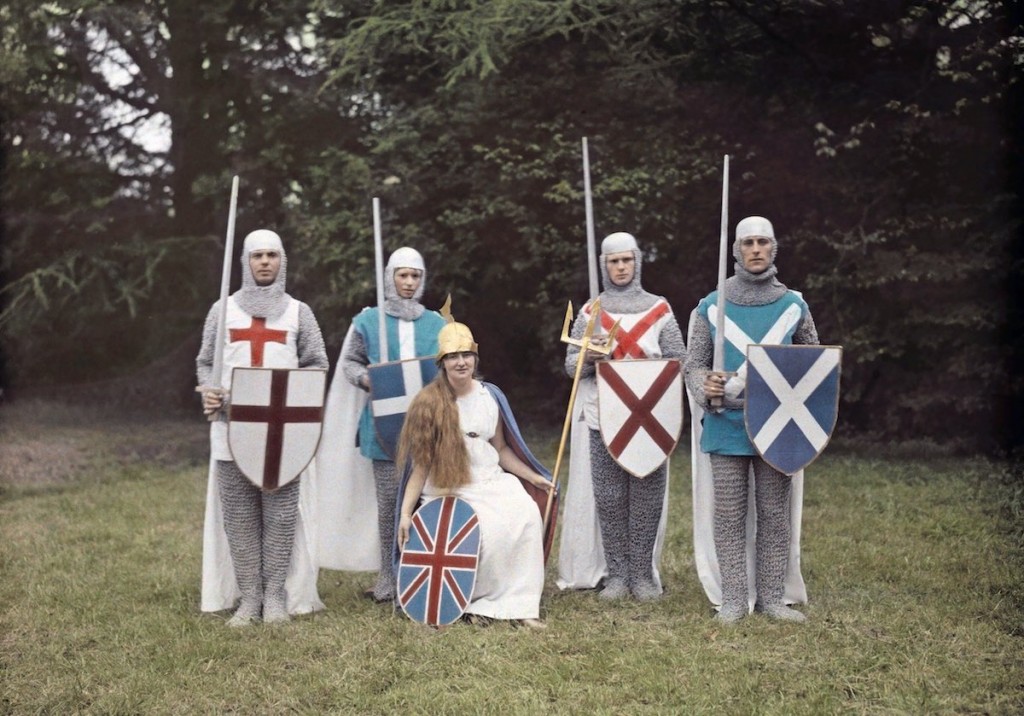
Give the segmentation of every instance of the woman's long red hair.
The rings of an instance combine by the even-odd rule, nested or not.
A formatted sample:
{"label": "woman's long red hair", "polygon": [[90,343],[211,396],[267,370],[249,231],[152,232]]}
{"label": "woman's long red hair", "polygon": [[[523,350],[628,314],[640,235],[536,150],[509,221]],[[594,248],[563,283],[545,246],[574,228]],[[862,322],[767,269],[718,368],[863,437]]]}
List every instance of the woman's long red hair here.
{"label": "woman's long red hair", "polygon": [[399,441],[397,465],[402,467],[410,458],[414,465],[423,467],[432,483],[437,488],[447,490],[463,486],[470,482],[469,458],[459,420],[459,413],[454,392],[449,383],[443,365],[433,380],[419,392],[413,400],[406,415]]}

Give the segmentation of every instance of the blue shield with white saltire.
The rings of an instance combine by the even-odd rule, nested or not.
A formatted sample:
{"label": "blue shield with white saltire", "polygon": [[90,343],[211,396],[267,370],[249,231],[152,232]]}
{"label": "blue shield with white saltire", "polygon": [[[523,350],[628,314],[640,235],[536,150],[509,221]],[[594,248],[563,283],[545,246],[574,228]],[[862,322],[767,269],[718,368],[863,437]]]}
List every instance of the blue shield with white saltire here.
{"label": "blue shield with white saltire", "polygon": [[415,621],[434,626],[441,626],[453,623],[463,614],[472,596],[479,556],[480,533],[477,515],[468,502],[453,496],[448,496],[428,501],[413,514],[409,538],[400,557],[397,578],[398,602],[407,615]]}
{"label": "blue shield with white saltire", "polygon": [[370,386],[370,402],[376,434],[383,449],[392,459],[396,458],[398,441],[406,413],[411,402],[420,389],[434,378],[437,372],[436,360],[431,356],[371,365],[368,367]]}
{"label": "blue shield with white saltire", "polygon": [[842,348],[838,346],[758,345],[748,346],[745,410],[745,422],[748,434],[755,448],[764,460],[784,474],[791,475],[806,467],[821,453],[829,441],[837,421]]}

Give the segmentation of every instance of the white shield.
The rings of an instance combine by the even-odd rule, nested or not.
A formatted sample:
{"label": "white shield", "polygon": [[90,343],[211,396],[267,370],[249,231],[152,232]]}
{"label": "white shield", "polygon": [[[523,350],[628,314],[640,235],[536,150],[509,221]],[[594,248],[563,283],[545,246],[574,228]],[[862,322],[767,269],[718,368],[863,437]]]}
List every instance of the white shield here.
{"label": "white shield", "polygon": [[598,361],[597,372],[599,422],[603,441],[613,459],[626,471],[637,477],[644,477],[662,465],[675,448],[683,425],[683,395],[681,365],[677,359]]}
{"label": "white shield", "polygon": [[321,434],[326,380],[326,371],[309,369],[234,368],[232,375],[231,403],[229,410],[228,441],[231,452],[241,471],[256,485],[265,490],[272,491],[295,479],[306,467],[315,455]]}

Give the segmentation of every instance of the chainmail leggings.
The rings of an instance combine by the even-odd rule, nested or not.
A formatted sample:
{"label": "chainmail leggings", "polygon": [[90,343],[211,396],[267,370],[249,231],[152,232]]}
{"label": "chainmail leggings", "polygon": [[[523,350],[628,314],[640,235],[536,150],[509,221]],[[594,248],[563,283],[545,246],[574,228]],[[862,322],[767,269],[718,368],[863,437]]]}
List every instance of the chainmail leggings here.
{"label": "chainmail leggings", "polygon": [[299,480],[295,479],[274,492],[264,492],[248,480],[233,461],[217,461],[217,478],[222,507],[224,525],[237,583],[242,596],[242,607],[251,612],[264,603],[280,608],[286,608],[285,582],[290,563],[297,518],[299,490]]}
{"label": "chainmail leggings", "polygon": [[748,589],[746,566],[746,526],[750,467],[753,466],[756,510],[756,585],[758,606],[782,605],[790,537],[790,502],[791,480],[758,457],[710,454],[713,474],[715,504],[714,511],[714,538],[716,554],[722,579],[723,607],[746,611]]}
{"label": "chainmail leggings", "polygon": [[395,521],[398,479],[395,463],[390,461],[374,460],[372,464],[375,482],[378,513],[378,524],[381,564],[376,583],[373,590],[373,597],[378,600],[389,600],[395,597],[395,580],[393,560],[396,539],[395,532]]}
{"label": "chainmail leggings", "polygon": [[622,469],[609,454],[598,430],[590,430],[591,471],[595,502],[610,580],[621,580],[631,587],[653,584],[653,553],[662,512],[666,482],[666,465],[662,466],[641,480]]}

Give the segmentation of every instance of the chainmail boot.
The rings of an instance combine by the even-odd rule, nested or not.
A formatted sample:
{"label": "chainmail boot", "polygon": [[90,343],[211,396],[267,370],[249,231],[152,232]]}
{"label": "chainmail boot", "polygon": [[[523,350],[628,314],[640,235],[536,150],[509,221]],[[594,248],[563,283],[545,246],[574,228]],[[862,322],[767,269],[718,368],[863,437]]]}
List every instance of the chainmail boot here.
{"label": "chainmail boot", "polygon": [[722,606],[716,618],[723,623],[735,623],[748,614],[748,593],[746,567],[746,513],[748,497],[749,464],[750,458],[741,456],[726,456],[711,453],[710,457],[714,479],[714,544],[722,582]]}
{"label": "chainmail boot", "polygon": [[666,482],[666,465],[662,466],[642,479],[627,475],[629,510],[628,516],[629,524],[628,580],[630,589],[634,597],[640,601],[652,601],[660,598],[662,591],[653,579],[653,556],[657,533],[663,507]]}
{"label": "chainmail boot", "polygon": [[784,605],[784,581],[787,568],[790,536],[790,500],[791,482],[789,477],[776,470],[762,460],[754,458],[755,496],[757,513],[756,576],[757,597],[756,610],[776,619],[798,622],[807,621],[803,613]]}
{"label": "chainmail boot", "polygon": [[381,566],[372,594],[374,600],[378,602],[389,602],[395,599],[395,578],[393,560],[395,544],[395,515],[398,487],[397,469],[392,461],[374,460],[373,464],[378,512],[378,525],[380,544]]}
{"label": "chainmail boot", "polygon": [[262,545],[264,584],[264,597],[263,618],[266,623],[284,622],[289,620],[285,584],[291,560],[297,519],[300,480],[295,479],[275,491],[262,493],[263,515],[263,538]]}
{"label": "chainmail boot", "polygon": [[630,478],[610,457],[598,431],[590,430],[591,469],[595,503],[608,571],[608,577],[598,597],[609,600],[620,599],[630,594],[627,581],[629,540],[628,527],[629,505],[628,484],[625,478]]}
{"label": "chainmail boot", "polygon": [[235,462],[217,460],[217,480],[222,507],[224,528],[227,538],[237,584],[241,593],[241,603],[227,625],[234,627],[245,626],[261,619],[263,599],[263,579],[262,575],[260,490],[243,475]]}

